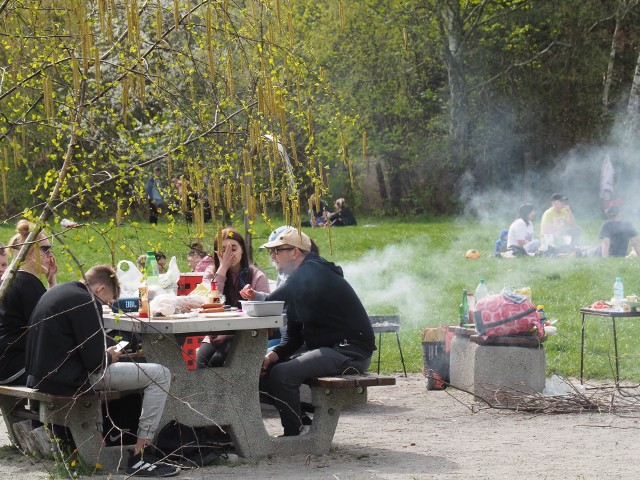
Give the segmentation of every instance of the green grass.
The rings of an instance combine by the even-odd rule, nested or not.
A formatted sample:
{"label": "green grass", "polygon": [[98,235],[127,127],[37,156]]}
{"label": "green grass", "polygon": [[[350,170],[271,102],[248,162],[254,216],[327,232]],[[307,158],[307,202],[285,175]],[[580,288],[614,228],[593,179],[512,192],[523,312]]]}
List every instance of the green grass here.
{"label": "green grass", "polygon": [[[341,265],[347,278],[361,297],[369,314],[398,313],[402,318],[401,340],[408,370],[416,372],[422,368],[421,333],[424,327],[456,323],[462,288],[474,289],[481,277],[485,279],[490,291],[498,292],[504,287],[532,287],[534,304],[544,304],[547,317],[557,319],[558,335],[546,341],[548,373],[577,376],[580,368],[580,307],[611,297],[614,277],[621,276],[627,294],[640,292],[640,278],[637,274],[639,259],[591,258],[539,258],[497,259],[492,256],[494,241],[503,225],[481,223],[476,221],[422,220],[409,221],[371,218],[361,218],[357,227],[331,230],[331,243],[326,229],[306,229],[307,233],[317,242],[324,257]],[[182,270],[186,270],[186,246],[193,232],[184,224],[171,225],[161,222],[157,229],[143,222],[120,228],[108,228],[106,223],[97,222],[88,227],[72,230],[64,234],[63,240],[85,268],[97,263],[112,263],[111,250],[115,251],[114,260],[134,259],[149,248],[160,249],[170,256],[175,255]],[[613,353],[610,324],[607,320],[592,317],[588,320],[585,371],[588,378],[611,378],[611,360]],[[618,328],[622,379],[640,380],[640,346],[634,340],[634,319],[617,322]],[[275,273],[265,252],[258,250],[272,229],[261,223],[256,225],[255,260],[272,278]],[[387,334],[383,342],[383,372],[401,371],[395,338]],[[59,281],[78,279],[78,270],[70,257],[55,241],[60,268]],[[583,226],[585,243],[595,244],[599,220]],[[476,260],[465,259],[464,253],[471,248],[477,248],[483,256]],[[1,226],[0,238],[7,241],[13,232],[12,227]],[[215,232],[210,225],[203,242],[210,248]]]}

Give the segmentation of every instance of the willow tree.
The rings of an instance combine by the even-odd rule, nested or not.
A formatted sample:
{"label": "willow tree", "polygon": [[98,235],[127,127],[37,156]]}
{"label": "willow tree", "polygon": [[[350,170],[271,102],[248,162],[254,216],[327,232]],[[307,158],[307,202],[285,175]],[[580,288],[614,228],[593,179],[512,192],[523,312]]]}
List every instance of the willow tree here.
{"label": "willow tree", "polygon": [[0,5],[0,112],[4,120],[0,127],[1,177],[5,206],[29,189],[28,206],[22,213],[36,222],[38,229],[54,225],[71,212],[81,221],[100,212],[116,225],[132,215],[134,205],[144,195],[142,191],[148,165],[162,164],[168,177],[183,177],[200,198],[196,207],[197,234],[203,235],[203,198],[209,198],[217,228],[224,219],[233,221],[246,214],[250,223],[262,215],[266,220],[276,204],[290,224],[300,224],[301,192],[319,194],[326,192],[325,167],[333,160],[316,140],[319,133],[340,138],[347,120],[329,105],[314,106],[314,99],[326,94],[328,88],[318,70],[297,54],[302,50],[292,26],[290,0],[247,1],[135,0],[4,0]]}

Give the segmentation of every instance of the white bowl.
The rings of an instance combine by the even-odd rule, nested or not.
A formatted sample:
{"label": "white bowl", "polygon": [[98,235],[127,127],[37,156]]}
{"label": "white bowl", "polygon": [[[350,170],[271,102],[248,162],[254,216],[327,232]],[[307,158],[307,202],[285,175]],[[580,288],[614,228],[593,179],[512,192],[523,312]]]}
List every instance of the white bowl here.
{"label": "white bowl", "polygon": [[284,301],[240,301],[242,310],[248,315],[256,317],[267,316],[276,316],[282,314],[284,306]]}

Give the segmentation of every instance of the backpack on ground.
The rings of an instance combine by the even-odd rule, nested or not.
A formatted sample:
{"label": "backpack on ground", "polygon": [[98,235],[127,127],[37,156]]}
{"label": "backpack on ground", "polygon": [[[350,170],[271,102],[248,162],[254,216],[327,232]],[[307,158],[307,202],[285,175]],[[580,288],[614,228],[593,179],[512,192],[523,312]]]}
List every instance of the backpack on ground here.
{"label": "backpack on ground", "polygon": [[223,449],[218,445],[212,445],[208,443],[204,427],[190,427],[174,421],[168,423],[159,431],[156,442],[155,447],[160,457],[178,464],[184,468],[196,468],[208,465],[221,458],[225,459],[228,458]]}
{"label": "backpack on ground", "polygon": [[495,243],[494,252],[494,256],[498,257],[507,250],[508,229],[504,229],[499,232],[499,236]]}
{"label": "backpack on ground", "polygon": [[544,329],[536,308],[526,296],[521,295],[505,290],[499,294],[490,295],[478,301],[473,312],[476,329],[480,334],[489,337],[516,335],[534,335],[539,339],[544,336]]}

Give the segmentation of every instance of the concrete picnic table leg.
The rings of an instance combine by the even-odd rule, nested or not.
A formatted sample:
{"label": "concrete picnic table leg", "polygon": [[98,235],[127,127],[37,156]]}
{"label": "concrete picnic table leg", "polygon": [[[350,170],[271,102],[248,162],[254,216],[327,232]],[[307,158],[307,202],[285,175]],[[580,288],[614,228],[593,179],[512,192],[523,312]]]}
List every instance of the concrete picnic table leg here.
{"label": "concrete picnic table leg", "polygon": [[306,435],[276,438],[269,435],[263,421],[259,398],[259,376],[263,358],[266,352],[267,336],[266,330],[238,330],[235,335],[223,367],[198,369],[189,372],[180,353],[181,339],[172,335],[156,334],[143,334],[143,347],[148,361],[164,364],[173,374],[170,396],[164,410],[161,426],[172,420],[191,426],[219,425],[223,427],[232,437],[238,454],[244,457],[261,457],[269,455],[290,455],[300,453],[325,453],[329,451],[343,405],[367,402],[366,388],[334,389],[312,388],[312,402],[316,408],[312,427]]}
{"label": "concrete picnic table leg", "polygon": [[206,368],[189,371],[181,355],[181,340],[172,335],[156,334],[143,334],[143,346],[147,360],[165,365],[173,375],[170,396],[165,407],[161,426],[172,420],[191,426],[219,425],[225,428],[231,435],[239,455],[249,457],[265,455],[261,450],[261,446],[269,443],[270,439],[262,420],[259,398],[259,376],[263,358],[266,352],[267,340],[267,330],[236,330],[224,367]]}

